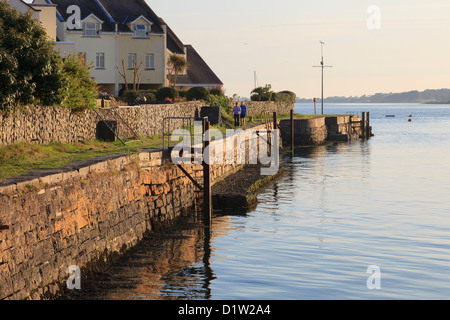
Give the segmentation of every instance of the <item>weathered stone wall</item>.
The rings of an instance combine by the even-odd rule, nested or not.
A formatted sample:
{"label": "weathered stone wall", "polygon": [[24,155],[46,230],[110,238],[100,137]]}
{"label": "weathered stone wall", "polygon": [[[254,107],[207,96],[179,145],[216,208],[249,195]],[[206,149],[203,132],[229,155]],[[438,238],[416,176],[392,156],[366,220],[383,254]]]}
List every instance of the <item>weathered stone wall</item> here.
{"label": "weathered stone wall", "polygon": [[[254,116],[260,115],[263,112],[271,112],[269,113],[277,112],[277,114],[289,114],[292,109],[294,109],[294,104],[286,104],[278,103],[271,101],[247,101],[243,103],[247,106],[247,115]],[[236,102],[231,102],[229,106],[234,107]],[[240,107],[241,102],[237,103]]]}
{"label": "weathered stone wall", "polygon": [[[37,299],[47,295],[55,294],[68,276],[67,268],[73,264],[82,268],[91,262],[103,259],[115,253],[121,252],[137,243],[147,232],[171,222],[194,203],[194,186],[178,168],[171,166],[161,166],[161,153],[151,154],[142,153],[138,156],[125,157],[99,163],[58,177],[46,177],[30,183],[27,187],[10,191],[6,194],[0,194],[0,223],[9,225],[9,230],[0,231],[0,299]],[[192,168],[185,169],[192,173]]]}
{"label": "weathered stone wall", "polygon": [[[8,117],[0,115],[0,145],[7,145],[22,142],[51,143],[52,142],[75,143],[81,140],[85,141],[97,139],[96,131],[97,125],[101,120],[94,111],[86,111],[74,114],[70,109],[37,106],[35,107],[27,107],[12,113]],[[110,109],[99,109],[98,113],[105,120],[117,121],[119,138],[133,137],[133,131],[143,138],[163,133],[163,119],[170,117],[190,117],[199,116],[203,103],[199,102],[189,102],[187,103],[156,105],[147,105],[127,107],[121,107],[117,108],[117,114]],[[178,120],[171,123],[172,128],[175,129],[181,126],[182,121]]]}
{"label": "weathered stone wall", "polygon": [[[95,140],[98,136],[97,131],[97,125],[101,120],[95,112],[88,110],[83,112],[75,113],[68,109],[51,107],[31,106],[14,112],[7,116],[0,115],[0,145],[8,145],[21,142],[31,142],[44,144],[53,142],[72,143],[83,141]],[[200,117],[208,116],[213,124],[220,123],[220,110],[215,107],[206,107],[201,101],[171,104],[130,106],[116,108],[117,113],[108,108],[98,110],[98,114],[105,120],[116,121],[118,126],[118,134],[120,138],[132,138],[136,132],[141,138],[162,134],[164,127],[172,131],[182,126],[184,120],[163,120],[170,117]],[[289,113],[293,106],[287,106],[279,105],[273,102],[248,102],[248,115],[259,115],[262,111],[275,112],[279,114]]]}
{"label": "weathered stone wall", "polygon": [[[68,267],[73,265],[81,268],[82,273],[91,266],[133,246],[148,232],[171,223],[186,210],[193,207],[201,197],[188,177],[174,164],[162,164],[163,151],[155,151],[143,151],[138,154],[107,159],[73,171],[58,173],[0,187],[0,225],[8,228],[0,231],[0,299],[39,299],[53,296],[65,287],[68,276]],[[214,183],[242,167],[243,162],[237,160],[240,156],[236,145],[231,153],[231,164],[213,164],[210,172]],[[201,182],[202,178],[202,165],[184,165],[185,170]],[[237,139],[243,133],[221,140],[226,147],[226,139]],[[226,149],[217,148],[213,154],[222,150],[226,160]],[[240,146],[246,141],[242,138]],[[213,141],[212,146],[220,142]],[[257,139],[253,134],[250,138]]]}
{"label": "weathered stone wall", "polygon": [[[358,116],[338,116],[334,117],[323,117],[311,119],[294,119],[294,145],[317,145],[322,144],[328,140],[337,141],[347,141],[360,138],[361,130],[360,126],[357,122],[362,119]],[[284,119],[280,121],[280,127],[283,143],[286,145],[290,145],[291,129],[291,123],[290,119]]]}
{"label": "weathered stone wall", "polygon": [[[315,119],[294,119],[294,137],[295,145],[315,145],[324,143],[327,138],[328,134],[327,128],[325,122],[325,118],[317,118]],[[284,143],[286,144],[290,143],[291,130],[290,127],[291,124],[290,119],[284,120],[284,119],[280,121],[280,128]]]}

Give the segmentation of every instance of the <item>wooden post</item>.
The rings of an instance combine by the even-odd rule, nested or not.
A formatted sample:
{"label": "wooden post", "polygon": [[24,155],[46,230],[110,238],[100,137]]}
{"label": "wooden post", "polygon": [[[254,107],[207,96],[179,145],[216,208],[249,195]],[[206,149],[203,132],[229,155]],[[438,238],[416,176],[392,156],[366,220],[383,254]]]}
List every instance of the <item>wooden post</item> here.
{"label": "wooden post", "polygon": [[210,153],[206,154],[205,153],[206,148],[210,145],[210,132],[209,134],[210,125],[209,121],[205,120],[204,131],[203,156],[203,185],[204,191],[203,189],[204,205],[204,223],[210,225],[211,222],[212,212],[211,184]]}
{"label": "wooden post", "polygon": [[275,112],[273,112],[273,130],[276,130],[278,125],[277,120],[277,113]]}
{"label": "wooden post", "polygon": [[371,137],[370,122],[370,112],[367,112],[366,119],[367,123],[366,124],[366,138],[370,138]]}
{"label": "wooden post", "polygon": [[366,132],[366,127],[365,129],[366,123],[366,113],[364,112],[362,112],[361,126],[362,132],[362,138],[365,138]]}
{"label": "wooden post", "polygon": [[294,153],[294,110],[291,110],[290,113],[290,120],[291,138],[291,151],[293,155]]}

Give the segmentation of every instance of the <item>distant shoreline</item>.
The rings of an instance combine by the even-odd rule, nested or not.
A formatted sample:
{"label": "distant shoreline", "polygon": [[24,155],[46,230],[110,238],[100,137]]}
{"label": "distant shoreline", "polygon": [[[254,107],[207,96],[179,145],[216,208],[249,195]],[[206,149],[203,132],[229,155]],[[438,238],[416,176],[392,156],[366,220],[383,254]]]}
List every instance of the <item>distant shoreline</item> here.
{"label": "distant shoreline", "polygon": [[[331,104],[412,104],[433,105],[450,105],[450,101],[446,102],[363,102],[351,101],[345,102],[339,101],[324,101],[324,103]],[[311,104],[313,103],[312,99],[311,101],[307,101],[301,100],[302,101],[297,101],[294,103],[299,104]],[[317,106],[319,106],[321,102],[320,101],[318,102],[316,101]]]}
{"label": "distant shoreline", "polygon": [[[450,89],[429,89],[431,90],[419,91],[412,91],[396,93],[378,93],[373,95],[351,96],[347,97],[343,96],[331,96],[327,98],[324,98],[324,103],[409,103],[432,104],[450,104]],[[310,99],[298,97],[296,103],[314,103],[313,98]],[[316,97],[316,103],[321,103],[321,99]]]}

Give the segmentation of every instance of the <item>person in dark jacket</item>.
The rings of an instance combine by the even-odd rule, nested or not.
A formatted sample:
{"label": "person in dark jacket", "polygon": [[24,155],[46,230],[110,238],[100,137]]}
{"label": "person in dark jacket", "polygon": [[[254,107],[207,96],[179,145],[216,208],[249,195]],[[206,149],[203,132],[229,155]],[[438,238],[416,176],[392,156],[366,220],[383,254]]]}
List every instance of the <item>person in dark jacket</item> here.
{"label": "person in dark jacket", "polygon": [[239,126],[240,120],[241,108],[239,106],[237,101],[236,104],[234,108],[233,109],[234,119],[234,123],[235,127],[237,127]]}
{"label": "person in dark jacket", "polygon": [[245,126],[246,114],[247,109],[246,105],[242,102],[241,103],[241,107],[240,105],[241,111],[240,117],[241,121],[241,125],[244,126]]}

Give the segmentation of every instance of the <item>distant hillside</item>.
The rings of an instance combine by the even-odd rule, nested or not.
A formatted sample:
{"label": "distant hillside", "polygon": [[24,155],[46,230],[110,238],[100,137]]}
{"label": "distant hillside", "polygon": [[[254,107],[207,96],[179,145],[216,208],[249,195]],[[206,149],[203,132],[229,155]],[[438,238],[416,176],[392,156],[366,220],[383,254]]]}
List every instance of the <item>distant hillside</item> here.
{"label": "distant hillside", "polygon": [[[413,91],[398,93],[379,93],[369,96],[365,95],[358,97],[339,97],[339,96],[327,98],[323,100],[328,103],[428,103],[432,104],[439,103],[450,103],[450,89],[435,89],[437,90]],[[298,98],[296,102],[303,103],[308,103],[313,102],[313,99]],[[316,100],[320,103],[320,97]]]}

